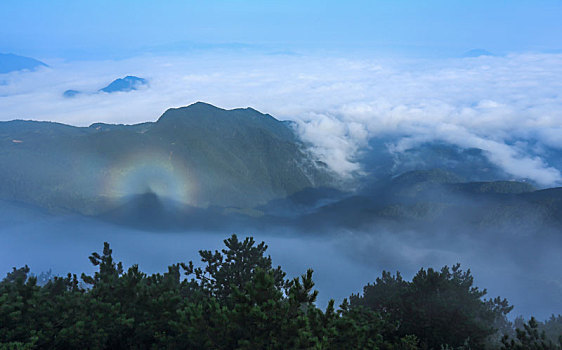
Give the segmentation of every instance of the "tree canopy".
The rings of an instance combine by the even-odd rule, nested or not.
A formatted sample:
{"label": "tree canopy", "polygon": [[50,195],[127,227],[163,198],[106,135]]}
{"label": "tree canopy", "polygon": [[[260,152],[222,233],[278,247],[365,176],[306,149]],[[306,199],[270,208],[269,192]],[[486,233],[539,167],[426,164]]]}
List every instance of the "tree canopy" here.
{"label": "tree canopy", "polygon": [[[386,272],[372,284],[365,286],[363,295],[353,295],[336,309],[333,299],[323,311],[315,303],[318,293],[314,288],[313,271],[309,269],[299,278],[289,279],[279,266],[273,267],[264,242],[258,244],[250,237],[240,240],[235,234],[224,241],[226,247],[219,251],[200,251],[202,265],[197,266],[192,262],[174,264],[168,267],[167,272],[148,275],[134,265],[125,270],[122,264],[114,260],[110,245],[105,243],[102,253],[94,253],[88,258],[98,269],[93,275],[54,277],[41,286],[27,266],[11,271],[0,283],[0,349],[295,349],[384,349],[499,348],[500,342],[492,343],[489,337],[497,331],[497,325],[511,309],[506,300],[496,299],[484,300],[485,291],[474,287],[470,271],[463,272],[458,265],[438,271],[421,269],[411,282],[403,280],[399,273],[393,276]],[[518,340],[503,339],[505,349],[516,349],[522,338],[518,332]]]}
{"label": "tree canopy", "polygon": [[420,269],[410,282],[404,280],[399,272],[394,276],[385,271],[375,282],[364,287],[363,295],[351,295],[351,306],[363,306],[383,315],[390,321],[399,325],[395,333],[403,336],[411,334],[417,336],[423,346],[436,349],[445,344],[455,347],[466,345],[476,348],[482,348],[487,342],[489,337],[498,331],[497,325],[507,321],[505,316],[514,308],[504,299],[498,298],[485,300],[486,291],[473,286],[474,280],[470,270],[462,271],[459,263],[451,268],[445,266],[440,271],[432,269]]}

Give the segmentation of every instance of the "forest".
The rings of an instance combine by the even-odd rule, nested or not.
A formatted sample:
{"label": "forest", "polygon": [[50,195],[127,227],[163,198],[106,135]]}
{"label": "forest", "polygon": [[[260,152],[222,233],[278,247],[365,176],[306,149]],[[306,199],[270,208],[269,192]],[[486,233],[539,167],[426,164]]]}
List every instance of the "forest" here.
{"label": "forest", "polygon": [[562,349],[562,315],[554,316],[542,323],[533,318],[526,322],[521,317],[511,321],[506,317],[513,308],[505,298],[486,298],[487,291],[475,286],[471,270],[462,270],[459,264],[441,269],[423,268],[408,282],[398,273],[385,272],[371,284],[366,285],[361,293],[351,295],[337,307],[333,299],[324,310],[314,304],[319,292],[314,289],[313,270],[307,269],[299,278],[289,279],[280,266],[274,267],[265,242],[257,243],[251,236],[241,239],[234,235],[224,241],[225,247],[219,251],[200,250],[201,264],[179,263],[169,266],[167,272],[148,275],[134,265],[125,270],[122,263],[115,260],[109,244],[105,242],[102,253],[93,252],[89,259],[97,270],[93,275],[78,275],[56,276],[43,280],[32,274],[28,266],[12,270],[0,283],[0,349],[385,349],[389,350],[440,349]]}

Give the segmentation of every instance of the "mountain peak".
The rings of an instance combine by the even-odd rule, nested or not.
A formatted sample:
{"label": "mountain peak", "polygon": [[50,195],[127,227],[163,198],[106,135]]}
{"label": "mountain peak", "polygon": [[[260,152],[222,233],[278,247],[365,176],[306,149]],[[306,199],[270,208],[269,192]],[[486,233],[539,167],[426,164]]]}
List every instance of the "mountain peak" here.
{"label": "mountain peak", "polygon": [[217,110],[226,111],[225,109],[221,108],[218,107],[206,102],[198,101],[197,102],[190,104],[190,105],[178,108],[179,109],[202,109]]}
{"label": "mountain peak", "polygon": [[471,58],[475,58],[483,56],[495,56],[494,54],[484,49],[478,48],[467,51],[463,55],[463,57]]}
{"label": "mountain peak", "polygon": [[184,120],[188,119],[205,120],[222,120],[225,122],[240,122],[238,123],[255,122],[259,123],[268,122],[280,122],[269,114],[264,114],[250,107],[244,108],[224,109],[202,101],[199,101],[187,106],[175,108],[171,108],[165,111],[163,115],[158,120],[158,122],[174,120]]}
{"label": "mountain peak", "polygon": [[110,83],[109,85],[99,90],[101,92],[111,93],[114,92],[122,91],[129,92],[127,91],[137,90],[141,86],[148,84],[148,80],[134,76],[128,75],[123,78],[119,78]]}
{"label": "mountain peak", "polygon": [[33,58],[22,56],[17,55],[9,53],[7,54],[0,53],[0,74],[8,73],[16,71],[24,70],[28,70],[32,71],[37,69],[41,67],[48,67],[48,65],[44,63]]}

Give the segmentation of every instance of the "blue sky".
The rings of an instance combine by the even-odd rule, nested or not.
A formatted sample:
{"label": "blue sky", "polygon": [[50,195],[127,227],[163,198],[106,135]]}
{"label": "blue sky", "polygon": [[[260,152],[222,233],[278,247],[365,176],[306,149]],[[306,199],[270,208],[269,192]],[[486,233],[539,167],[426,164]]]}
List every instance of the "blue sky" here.
{"label": "blue sky", "polygon": [[154,53],[182,50],[195,47],[204,48],[214,45],[244,44],[258,49],[275,50],[368,50],[457,56],[470,49],[481,48],[497,53],[529,51],[538,52],[549,52],[562,50],[562,1],[532,1],[510,0],[483,1],[449,0],[408,1],[402,0],[301,1],[287,0],[280,1],[260,0],[179,1],[113,0],[81,1],[55,0],[1,0],[0,8],[0,52],[10,52],[47,58],[113,58],[128,57],[147,52]]}

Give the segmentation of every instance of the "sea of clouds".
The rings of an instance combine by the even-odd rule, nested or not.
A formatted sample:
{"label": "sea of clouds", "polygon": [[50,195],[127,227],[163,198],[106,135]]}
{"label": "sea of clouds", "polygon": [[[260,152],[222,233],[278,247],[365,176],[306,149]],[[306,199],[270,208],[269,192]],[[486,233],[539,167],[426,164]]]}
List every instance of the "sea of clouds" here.
{"label": "sea of clouds", "polygon": [[[528,178],[543,186],[553,186],[562,184],[561,170],[549,163],[544,155],[547,150],[562,150],[562,54],[517,54],[468,58],[430,59],[382,58],[366,55],[356,56],[241,53],[216,51],[191,53],[180,56],[145,56],[116,61],[61,61],[47,62],[51,66],[34,72],[16,72],[0,76],[0,120],[26,119],[55,121],[84,127],[94,122],[133,123],[156,120],[167,108],[184,106],[200,100],[223,108],[252,107],[279,119],[295,121],[301,138],[309,143],[312,151],[343,177],[361,172],[361,164],[355,160],[373,137],[394,135],[396,142],[388,146],[392,152],[401,152],[427,141],[441,141],[467,148],[474,147],[483,149],[489,160],[516,178]],[[95,92],[117,78],[133,74],[149,80],[149,86],[133,92],[108,94]],[[67,88],[84,92],[73,98],[62,97]]]}

